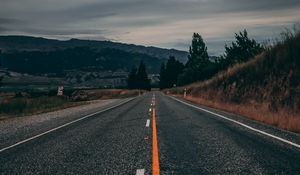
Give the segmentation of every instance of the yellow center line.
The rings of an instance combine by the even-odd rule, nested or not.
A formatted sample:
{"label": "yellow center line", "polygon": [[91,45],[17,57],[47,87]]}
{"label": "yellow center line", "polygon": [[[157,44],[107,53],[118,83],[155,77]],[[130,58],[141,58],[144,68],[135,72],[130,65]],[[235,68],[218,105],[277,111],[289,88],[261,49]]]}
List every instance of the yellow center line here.
{"label": "yellow center line", "polygon": [[[152,118],[153,121],[152,124],[153,131],[152,136],[153,134],[152,139],[153,137],[152,142],[152,174],[155,175],[159,175],[160,173],[159,163],[158,146],[157,137],[156,120],[156,114],[155,107],[153,107]],[[155,102],[155,98],[153,101]]]}

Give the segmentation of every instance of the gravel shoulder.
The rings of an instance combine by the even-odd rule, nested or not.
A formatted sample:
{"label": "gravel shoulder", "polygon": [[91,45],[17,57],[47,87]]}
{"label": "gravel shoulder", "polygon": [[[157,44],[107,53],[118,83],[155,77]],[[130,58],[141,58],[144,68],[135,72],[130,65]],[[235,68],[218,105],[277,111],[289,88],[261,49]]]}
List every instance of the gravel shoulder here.
{"label": "gravel shoulder", "polygon": [[[183,101],[192,105],[194,105],[207,110],[221,115],[226,116],[226,117],[242,123],[254,128],[284,139],[291,141],[297,144],[300,144],[300,134],[285,130],[282,129],[271,125],[265,124],[265,123],[250,119],[246,117],[238,115],[224,111],[217,109],[201,105],[197,104],[187,100],[181,98],[177,98],[182,101]],[[229,122],[225,120],[218,117],[217,118],[226,122]],[[211,116],[214,117],[216,116]]]}
{"label": "gravel shoulder", "polygon": [[13,144],[21,140],[31,137],[40,133],[61,125],[81,117],[101,110],[120,103],[128,99],[110,99],[108,100],[97,100],[88,102],[88,104],[69,108],[64,109],[40,114],[28,116],[12,118],[0,121],[0,148]]}

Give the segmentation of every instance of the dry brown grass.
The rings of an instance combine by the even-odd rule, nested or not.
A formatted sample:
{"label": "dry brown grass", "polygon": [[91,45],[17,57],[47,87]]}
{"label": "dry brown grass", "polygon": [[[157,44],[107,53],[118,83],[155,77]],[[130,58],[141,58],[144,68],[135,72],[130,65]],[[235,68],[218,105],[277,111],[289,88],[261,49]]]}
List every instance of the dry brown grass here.
{"label": "dry brown grass", "polygon": [[[93,100],[100,100],[116,98],[126,98],[135,96],[139,95],[139,91],[137,90],[108,89],[96,89],[92,90],[80,90],[74,93],[71,98],[66,96],[61,97],[53,96],[26,97],[16,97],[16,93],[5,93],[7,94],[1,93],[0,96],[0,120],[2,120],[11,117],[17,117],[42,113],[73,107],[81,105],[88,104],[87,100],[88,101]],[[145,93],[142,90],[141,93]]]}
{"label": "dry brown grass", "polygon": [[31,98],[25,97],[13,98],[9,98],[0,101],[0,119],[4,119],[10,117],[17,117],[42,113],[49,112],[61,109],[63,109],[80,105],[85,104],[84,102],[74,102],[64,97],[52,97],[43,96],[39,97]]}
{"label": "dry brown grass", "polygon": [[186,86],[185,87],[189,89],[198,88],[204,88],[210,86],[215,86],[218,82],[226,80],[229,77],[231,77],[237,74],[239,71],[244,69],[248,67],[253,67],[258,64],[263,59],[264,59],[265,54],[264,52],[258,55],[254,58],[249,61],[248,62],[235,64],[234,66],[228,68],[227,70],[223,71],[220,72],[211,78],[207,80],[200,82],[196,82]]}
{"label": "dry brown grass", "polygon": [[[259,104],[254,102],[251,104],[238,104],[228,103],[222,102],[218,100],[208,100],[203,98],[188,96],[185,99],[195,103],[213,108],[219,109],[225,111],[243,116],[251,119],[265,123],[271,125],[287,130],[294,132],[300,133],[300,115],[298,114],[292,113],[288,110],[286,109],[282,109],[275,113],[270,111],[268,107],[268,104]],[[178,97],[183,98],[182,95],[175,95]]]}
{"label": "dry brown grass", "polygon": [[225,71],[221,72],[207,81],[197,82],[187,86],[166,90],[171,94],[183,94],[183,89],[187,89],[188,99],[200,104],[227,111],[248,117],[252,119],[276,126],[285,129],[300,133],[300,43],[300,32],[294,35],[288,35],[285,40],[281,42],[249,61],[245,63],[235,65]]}
{"label": "dry brown grass", "polygon": [[74,99],[76,101],[98,100],[100,99],[104,100],[104,99],[123,98],[127,98],[137,96],[140,94],[146,93],[143,91],[135,90],[117,89],[93,89],[91,90],[81,90],[77,91],[73,94],[72,95],[72,99]]}

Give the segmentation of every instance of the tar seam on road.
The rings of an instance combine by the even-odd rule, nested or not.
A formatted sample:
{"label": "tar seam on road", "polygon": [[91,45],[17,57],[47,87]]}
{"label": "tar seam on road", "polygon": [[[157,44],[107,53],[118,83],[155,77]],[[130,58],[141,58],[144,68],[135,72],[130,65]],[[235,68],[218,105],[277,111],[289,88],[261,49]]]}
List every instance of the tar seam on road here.
{"label": "tar seam on road", "polygon": [[80,118],[64,124],[62,125],[49,130],[42,133],[26,139],[9,146],[4,148],[0,149],[0,153],[17,146],[32,140],[40,137],[47,134],[57,130],[65,127],[72,124],[85,119],[90,117],[107,111],[115,108],[127,103],[136,98],[132,98],[130,99],[118,104],[103,110],[90,114]]}
{"label": "tar seam on road", "polygon": [[173,99],[184,104],[189,106],[203,111],[214,115],[216,116],[232,122],[244,127],[248,129],[256,132],[261,134],[272,138],[280,141],[293,146],[300,149],[300,145],[290,141],[274,135],[268,133],[252,127],[250,126],[237,121],[226,117],[224,116],[210,111],[202,108],[185,102],[178,99],[174,97],[170,97]]}
{"label": "tar seam on road", "polygon": [[[152,174],[154,175],[158,175],[160,174],[159,161],[158,148],[157,137],[156,120],[155,106],[154,105],[152,112],[153,110],[152,115],[152,128],[153,132],[152,137],[153,138],[152,141]],[[155,98],[153,98],[153,103],[155,103]]]}

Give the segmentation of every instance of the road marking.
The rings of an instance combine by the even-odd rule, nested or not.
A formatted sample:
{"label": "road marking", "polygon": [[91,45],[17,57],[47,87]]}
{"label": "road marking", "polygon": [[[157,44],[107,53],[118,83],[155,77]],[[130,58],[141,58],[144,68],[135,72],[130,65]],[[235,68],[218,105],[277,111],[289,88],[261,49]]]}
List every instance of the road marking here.
{"label": "road marking", "polygon": [[158,175],[160,174],[159,161],[158,148],[157,137],[156,120],[155,108],[153,108],[152,119],[153,121],[152,122],[153,134],[152,139],[153,137],[152,144],[152,174],[154,175]]}
{"label": "road marking", "polygon": [[132,98],[130,99],[125,101],[121,103],[108,108],[91,114],[85,116],[80,118],[64,124],[62,125],[49,130],[42,133],[26,139],[18,142],[14,144],[4,148],[0,149],[0,153],[4,151],[12,148],[27,142],[40,137],[47,134],[57,130],[65,127],[72,124],[80,121],[95,115],[98,114],[99,114],[112,109],[122,105],[136,98]]}
{"label": "road marking", "polygon": [[136,175],[144,175],[145,173],[145,169],[137,169],[136,171]]}
{"label": "road marking", "polygon": [[300,145],[290,141],[274,135],[268,133],[252,127],[243,123],[237,121],[224,116],[210,111],[194,105],[188,103],[180,100],[174,97],[170,97],[177,101],[189,106],[203,111],[214,115],[224,119],[232,122],[244,127],[248,129],[256,132],[261,134],[272,138],[293,146],[300,149]]}
{"label": "road marking", "polygon": [[146,126],[147,127],[151,126],[150,125],[150,119],[147,119]]}

